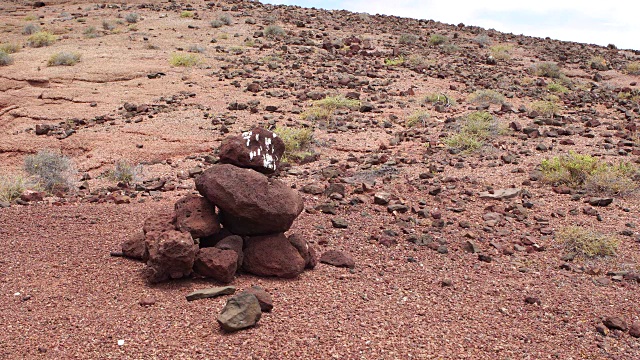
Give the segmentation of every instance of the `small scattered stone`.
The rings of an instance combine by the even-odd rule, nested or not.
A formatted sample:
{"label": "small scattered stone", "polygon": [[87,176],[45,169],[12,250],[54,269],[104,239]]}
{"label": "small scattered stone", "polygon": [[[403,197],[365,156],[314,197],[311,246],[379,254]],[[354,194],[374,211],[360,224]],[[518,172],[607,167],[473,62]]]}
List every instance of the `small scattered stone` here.
{"label": "small scattered stone", "polygon": [[608,328],[613,330],[617,330],[626,331],[628,328],[627,323],[621,318],[617,316],[608,316],[603,322],[604,325]]}
{"label": "small scattered stone", "polygon": [[192,301],[207,298],[218,297],[218,296],[234,294],[236,289],[234,286],[226,286],[222,287],[217,287],[197,290],[185,296],[187,301]]}
{"label": "small scattered stone", "polygon": [[255,295],[248,293],[241,293],[229,299],[217,319],[223,330],[230,332],[241,330],[255,325],[261,317],[262,312],[259,301]]}
{"label": "small scattered stone", "polygon": [[335,218],[331,220],[332,224],[332,225],[334,228],[345,229],[348,227],[348,223],[345,219],[341,218]]}
{"label": "small scattered stone", "polygon": [[338,267],[342,267],[355,268],[355,262],[353,258],[349,255],[341,251],[335,250],[327,250],[320,258],[320,262],[323,263]]}
{"label": "small scattered stone", "polygon": [[139,305],[142,306],[150,306],[155,304],[156,302],[156,298],[153,296],[147,296],[139,300]]}

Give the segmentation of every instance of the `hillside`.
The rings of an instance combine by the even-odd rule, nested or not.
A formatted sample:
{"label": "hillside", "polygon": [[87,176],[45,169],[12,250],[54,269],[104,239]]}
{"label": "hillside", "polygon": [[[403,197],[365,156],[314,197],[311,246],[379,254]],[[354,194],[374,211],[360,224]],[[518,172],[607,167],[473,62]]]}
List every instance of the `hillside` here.
{"label": "hillside", "polygon": [[[466,24],[450,25],[434,21],[265,4],[243,0],[98,2],[56,0],[35,8],[32,1],[2,1],[0,12],[0,116],[0,270],[1,308],[0,358],[157,359],[243,358],[262,359],[441,359],[640,359],[640,196],[640,51],[506,34]],[[142,274],[145,264],[110,255],[152,215],[172,210],[176,200],[195,192],[194,178],[217,162],[220,142],[257,126],[272,130],[289,141],[285,163],[275,177],[301,192],[305,208],[290,230],[308,241],[318,254],[337,249],[353,256],[353,270],[322,264],[292,280],[238,275],[231,284],[240,289],[259,284],[273,296],[274,308],[253,328],[229,335],[220,331],[215,319],[225,303],[225,297],[188,302],[183,297],[194,290],[217,285],[200,277],[149,286]],[[36,192],[45,198],[5,196],[8,182],[27,179],[23,164],[44,148],[61,152],[73,166],[68,191]]]}

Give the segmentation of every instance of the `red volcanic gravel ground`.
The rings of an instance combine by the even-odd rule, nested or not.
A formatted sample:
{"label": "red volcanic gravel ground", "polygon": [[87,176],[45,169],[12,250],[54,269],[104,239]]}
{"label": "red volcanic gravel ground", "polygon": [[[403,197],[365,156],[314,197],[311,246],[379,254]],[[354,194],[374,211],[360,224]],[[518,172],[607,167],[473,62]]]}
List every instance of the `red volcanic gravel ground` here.
{"label": "red volcanic gravel ground", "polygon": [[[444,256],[434,251],[404,245],[390,248],[368,242],[359,234],[345,230],[332,240],[331,247],[349,251],[357,261],[354,271],[322,265],[294,280],[263,279],[241,274],[233,283],[239,290],[258,283],[274,296],[274,312],[265,314],[255,328],[229,335],[221,333],[215,319],[227,300],[220,298],[187,302],[184,296],[193,290],[216,285],[203,280],[184,280],[149,287],[140,275],[144,264],[108,255],[130,233],[137,229],[146,216],[173,206],[170,200],[131,205],[99,205],[14,207],[0,210],[0,301],[1,311],[0,357],[8,359],[196,359],[219,358],[258,359],[357,359],[458,358],[481,359],[605,358],[600,347],[606,348],[613,358],[632,359],[640,353],[638,342],[626,334],[604,338],[593,330],[598,318],[614,314],[630,319],[635,315],[640,295],[637,285],[623,282],[598,287],[589,275],[557,270],[557,260],[547,260],[548,253],[535,253],[527,256],[528,270],[519,270],[507,256],[488,263],[478,262],[475,255],[458,252]],[[145,307],[138,304],[146,296],[156,297],[155,305]],[[525,304],[526,295],[540,298],[540,304]],[[296,225],[312,219],[304,214]],[[444,279],[451,280],[452,286],[441,286]],[[406,261],[410,255],[416,262]]]}

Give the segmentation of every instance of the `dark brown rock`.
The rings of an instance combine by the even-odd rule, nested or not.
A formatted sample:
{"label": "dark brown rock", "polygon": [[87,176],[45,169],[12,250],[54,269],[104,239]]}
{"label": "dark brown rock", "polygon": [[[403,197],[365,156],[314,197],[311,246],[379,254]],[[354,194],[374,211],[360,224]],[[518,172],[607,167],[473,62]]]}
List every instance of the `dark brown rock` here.
{"label": "dark brown rock", "polygon": [[153,235],[146,238],[149,254],[149,259],[147,263],[149,281],[153,283],[185,277],[191,274],[198,247],[194,242],[190,234],[172,230],[160,233],[154,232],[148,233]]}
{"label": "dark brown rock", "polygon": [[222,283],[230,283],[234,278],[237,267],[238,257],[236,252],[232,250],[224,250],[214,247],[200,249],[196,257],[193,268],[196,273],[215,280]]}
{"label": "dark brown rock", "polygon": [[317,264],[317,256],[314,249],[309,244],[309,243],[300,236],[296,234],[292,234],[292,235],[288,237],[289,242],[296,248],[304,260],[306,269],[313,269]]}
{"label": "dark brown rock", "polygon": [[230,295],[235,293],[235,286],[226,286],[222,287],[217,287],[197,290],[185,296],[187,301],[192,301],[207,298],[211,298],[226,295]]}
{"label": "dark brown rock", "polygon": [[259,302],[255,295],[248,293],[242,293],[230,298],[223,309],[217,320],[224,331],[231,332],[254,326],[259,321],[262,313]]}
{"label": "dark brown rock", "polygon": [[283,140],[271,131],[257,127],[252,130],[241,134],[241,135],[229,137],[223,141],[219,151],[220,162],[234,165],[245,168],[250,168],[263,173],[269,174],[277,170],[281,158],[285,150],[285,145]]}
{"label": "dark brown rock", "polygon": [[640,323],[639,321],[635,321],[629,328],[629,335],[636,338],[640,338]]}
{"label": "dark brown rock", "polygon": [[196,195],[191,194],[175,202],[176,228],[181,231],[191,233],[193,238],[198,238],[210,236],[220,231],[220,225],[216,216],[214,207],[206,198]]}
{"label": "dark brown rock", "polygon": [[243,263],[244,253],[243,254],[244,240],[239,236],[235,235],[231,235],[224,238],[218,242],[215,246],[216,248],[224,250],[232,250],[236,252],[238,258],[237,263],[237,268],[240,269]]}
{"label": "dark brown rock", "polygon": [[143,228],[144,233],[146,234],[149,232],[160,232],[160,233],[171,230],[176,230],[175,225],[175,212],[168,213],[158,214],[151,216],[144,221]]}
{"label": "dark brown rock", "polygon": [[148,258],[148,252],[147,247],[145,241],[145,236],[142,231],[138,231],[122,243],[122,251],[123,255],[129,258],[146,261]]}
{"label": "dark brown rock", "polygon": [[239,235],[262,235],[283,232],[289,229],[295,219],[303,209],[303,200],[298,192],[279,180],[271,179],[253,170],[239,168],[229,164],[218,164],[208,169],[195,181],[198,191],[220,209],[222,225],[233,233]]}
{"label": "dark brown rock", "polygon": [[322,254],[320,258],[320,262],[323,263],[338,267],[342,267],[355,268],[355,262],[353,258],[348,254],[344,252],[336,250],[329,250]]}
{"label": "dark brown rock", "polygon": [[305,261],[298,251],[289,241],[283,233],[270,235],[250,237],[246,239],[246,243],[244,251],[244,256],[243,269],[252,274],[260,276],[274,276],[284,278],[293,278],[302,273],[305,267]]}
{"label": "dark brown rock", "polygon": [[273,308],[273,300],[270,294],[260,286],[253,286],[248,288],[240,293],[246,293],[253,294],[258,299],[260,306],[262,312],[270,312]]}
{"label": "dark brown rock", "polygon": [[604,325],[608,328],[613,330],[617,330],[626,331],[628,328],[627,323],[621,318],[617,316],[608,316],[603,322]]}

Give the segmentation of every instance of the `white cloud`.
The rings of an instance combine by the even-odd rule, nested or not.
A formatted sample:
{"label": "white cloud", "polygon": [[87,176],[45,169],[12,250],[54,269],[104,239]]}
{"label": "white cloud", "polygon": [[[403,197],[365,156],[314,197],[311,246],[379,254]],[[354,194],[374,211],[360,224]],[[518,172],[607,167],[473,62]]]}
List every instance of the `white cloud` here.
{"label": "white cloud", "polygon": [[640,50],[640,2],[633,0],[611,1],[607,2],[590,0],[538,0],[530,1],[496,0],[475,1],[463,0],[456,1],[436,0],[331,0],[327,1],[299,0],[263,0],[264,2],[344,9],[357,12],[375,13],[434,20],[454,24],[462,23],[496,29],[500,31],[542,37],[548,36],[557,39],[606,45],[610,43],[616,44],[620,48],[631,48]]}

